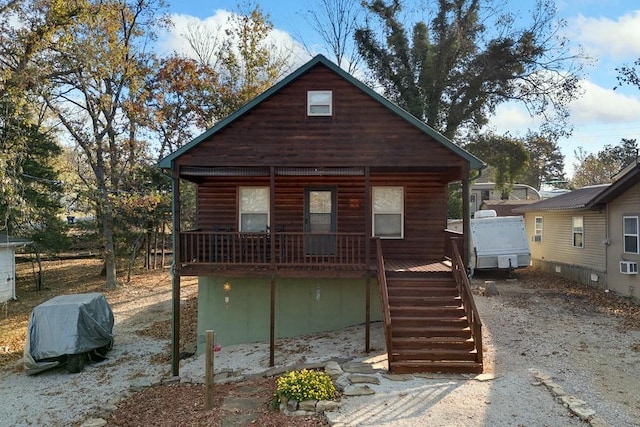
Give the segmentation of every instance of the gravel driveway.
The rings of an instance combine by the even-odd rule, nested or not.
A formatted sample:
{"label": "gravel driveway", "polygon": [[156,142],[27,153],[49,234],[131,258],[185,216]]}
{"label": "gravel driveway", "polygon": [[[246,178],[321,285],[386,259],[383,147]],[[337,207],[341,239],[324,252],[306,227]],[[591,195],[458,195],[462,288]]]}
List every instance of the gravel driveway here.
{"label": "gravel driveway", "polygon": [[[534,378],[533,369],[546,374],[548,379],[595,411],[593,425],[640,426],[640,310],[627,301],[526,269],[517,273],[514,280],[495,279],[500,295],[491,297],[477,296],[476,302],[483,322],[486,382],[457,376],[417,378],[402,382],[381,379],[380,385],[370,385],[377,393],[371,396],[343,398],[340,410],[328,415],[330,422],[350,425],[439,426],[588,426],[561,403],[544,384]],[[167,339],[140,335],[136,332],[170,319],[170,284],[166,283],[144,295],[137,293],[131,302],[113,306],[116,319],[116,343],[108,361],[86,367],[82,373],[71,375],[62,370],[54,370],[32,377],[25,375],[17,365],[0,373],[0,425],[80,425],[87,419],[110,410],[134,387],[151,384],[168,375],[169,367],[165,361],[158,363],[169,347]],[[302,340],[287,340],[276,360],[282,367],[302,362],[300,351],[286,352],[286,348],[305,348],[303,361],[311,362],[328,358],[341,351],[343,345],[348,357],[358,359],[376,358],[375,354],[365,355],[360,352],[362,327],[357,327]],[[268,355],[267,343],[248,346],[229,346],[219,353],[216,368],[232,369],[239,375],[252,373]],[[185,362],[184,372],[197,377],[198,366],[204,366],[197,358]],[[375,324],[373,348],[382,349],[382,337]],[[489,277],[476,277],[472,285],[477,293]],[[148,419],[153,425],[172,425],[157,417]],[[185,299],[195,291],[194,287],[182,294]],[[171,396],[167,396],[167,401],[158,405],[171,405]],[[384,364],[382,351],[376,361]],[[352,345],[356,335],[359,344]],[[243,372],[250,365],[252,372]]]}

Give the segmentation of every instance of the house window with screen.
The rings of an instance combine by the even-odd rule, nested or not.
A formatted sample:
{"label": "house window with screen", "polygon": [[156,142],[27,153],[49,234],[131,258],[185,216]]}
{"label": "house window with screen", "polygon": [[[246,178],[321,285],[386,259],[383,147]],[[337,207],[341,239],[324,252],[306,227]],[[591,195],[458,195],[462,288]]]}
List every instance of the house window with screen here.
{"label": "house window with screen", "polygon": [[583,221],[583,217],[572,217],[572,241],[573,247],[580,248],[584,248],[584,234]]}
{"label": "house window with screen", "polygon": [[542,240],[543,228],[543,217],[539,216],[535,217],[535,226],[534,237],[534,241],[539,242],[543,241]]}
{"label": "house window with screen", "polygon": [[310,116],[332,116],[332,91],[307,91],[307,114]]}
{"label": "house window with screen", "polygon": [[624,249],[624,253],[639,254],[638,246],[639,238],[638,229],[639,231],[638,222],[638,216],[624,216],[623,219]]}
{"label": "house window with screen", "polygon": [[404,210],[404,191],[403,187],[372,187],[373,214],[373,235],[382,238],[403,238]]}
{"label": "house window with screen", "polygon": [[246,232],[265,232],[269,223],[269,187],[243,187],[239,189],[239,230]]}

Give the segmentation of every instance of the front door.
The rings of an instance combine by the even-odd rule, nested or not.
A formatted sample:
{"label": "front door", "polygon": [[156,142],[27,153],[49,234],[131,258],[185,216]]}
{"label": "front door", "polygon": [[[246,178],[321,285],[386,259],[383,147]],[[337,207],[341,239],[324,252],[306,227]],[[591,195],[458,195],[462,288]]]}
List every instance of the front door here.
{"label": "front door", "polygon": [[305,190],[305,216],[304,220],[305,228],[305,233],[309,233],[305,239],[305,253],[308,255],[331,255],[335,253],[335,241],[336,223],[336,191],[335,187],[327,187],[319,188],[307,187]]}

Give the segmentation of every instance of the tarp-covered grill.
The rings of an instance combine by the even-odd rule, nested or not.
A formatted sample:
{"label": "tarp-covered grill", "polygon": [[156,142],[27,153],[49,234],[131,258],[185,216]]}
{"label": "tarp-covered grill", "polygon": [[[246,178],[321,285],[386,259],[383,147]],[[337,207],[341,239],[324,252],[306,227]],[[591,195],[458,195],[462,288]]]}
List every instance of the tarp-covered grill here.
{"label": "tarp-covered grill", "polygon": [[57,296],[37,306],[33,310],[29,321],[24,352],[24,366],[27,374],[34,374],[62,364],[74,365],[69,369],[72,373],[81,370],[84,361],[103,357],[113,344],[113,330],[114,318],[113,313],[105,297],[100,293],[80,294]]}

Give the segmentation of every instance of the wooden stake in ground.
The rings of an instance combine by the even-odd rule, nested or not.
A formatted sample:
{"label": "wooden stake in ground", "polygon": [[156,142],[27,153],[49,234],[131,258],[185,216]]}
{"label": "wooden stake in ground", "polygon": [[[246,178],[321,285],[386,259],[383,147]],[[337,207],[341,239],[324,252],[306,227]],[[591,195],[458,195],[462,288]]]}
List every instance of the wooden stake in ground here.
{"label": "wooden stake in ground", "polygon": [[205,379],[206,387],[205,406],[205,410],[211,410],[213,405],[214,381],[214,331],[208,329],[205,334]]}

